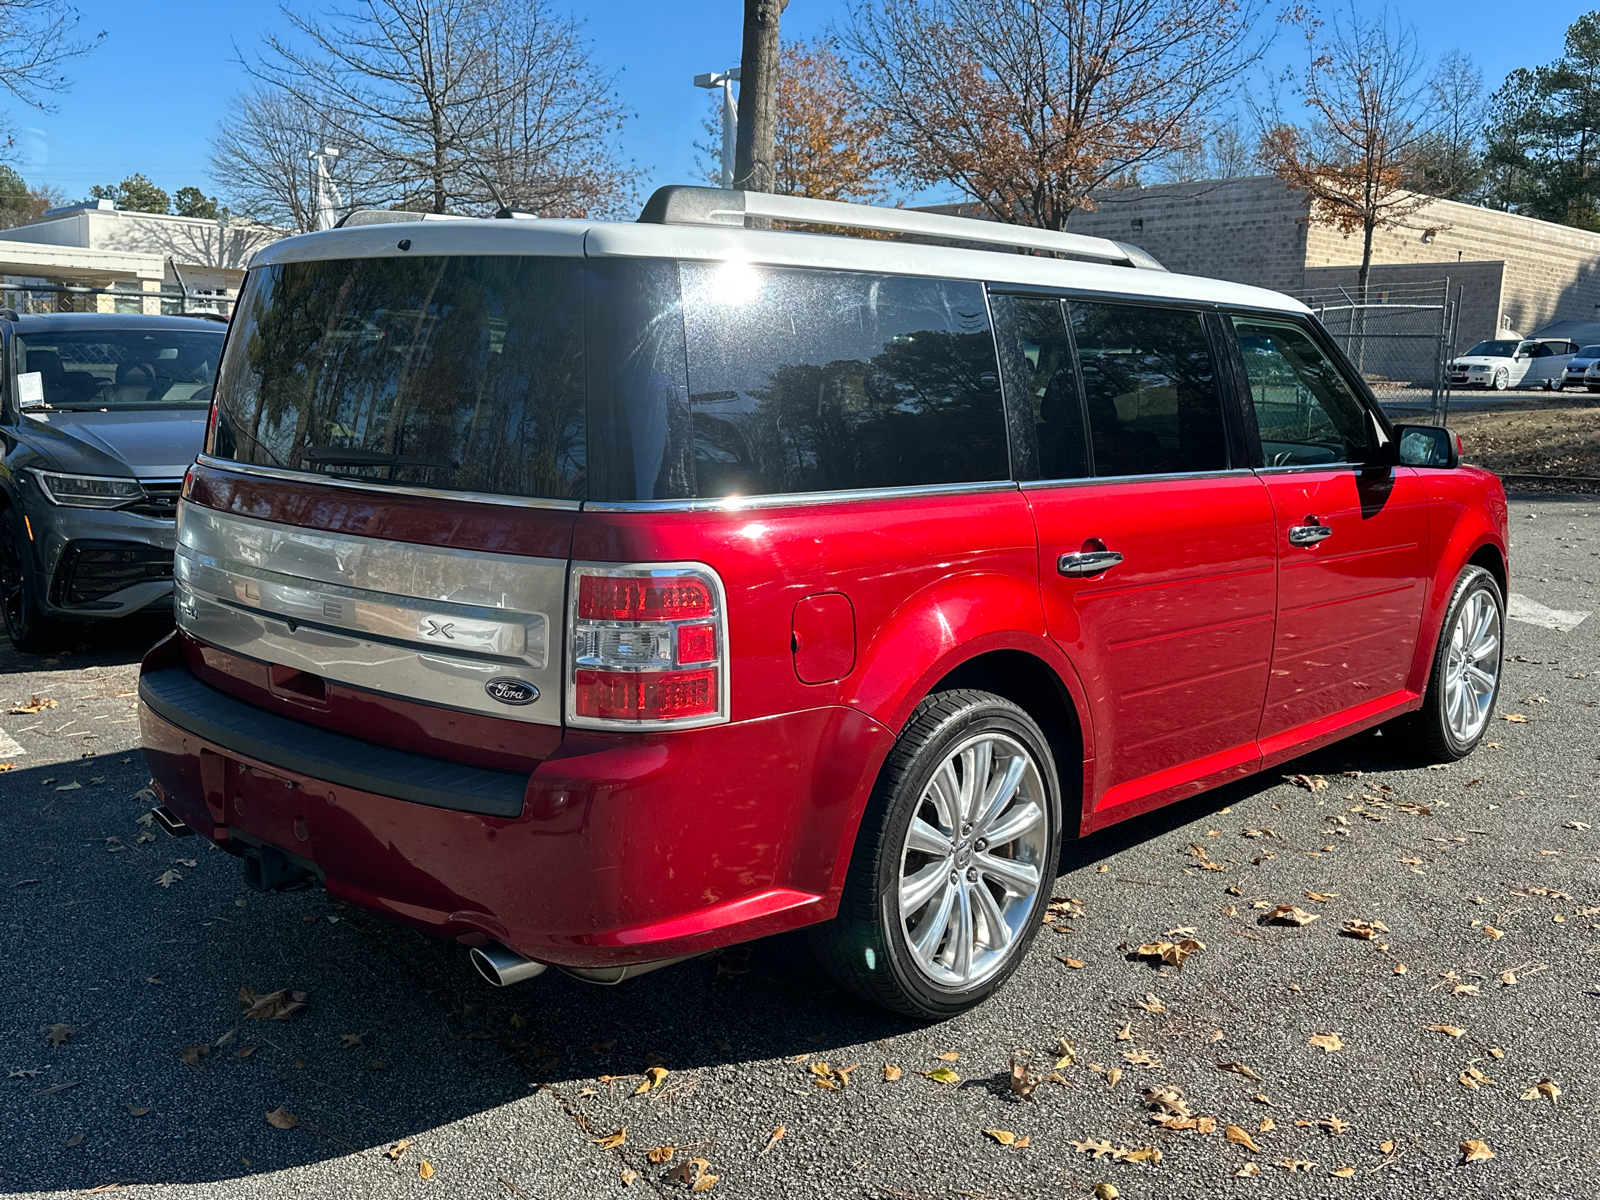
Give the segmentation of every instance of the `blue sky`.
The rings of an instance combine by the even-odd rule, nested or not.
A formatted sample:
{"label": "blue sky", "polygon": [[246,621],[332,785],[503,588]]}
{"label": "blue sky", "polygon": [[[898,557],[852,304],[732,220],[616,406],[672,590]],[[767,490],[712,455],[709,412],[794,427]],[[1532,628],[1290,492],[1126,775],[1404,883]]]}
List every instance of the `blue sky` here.
{"label": "blue sky", "polygon": [[[265,0],[79,0],[83,31],[108,33],[95,51],[66,68],[73,85],[52,114],[34,113],[13,103],[7,108],[18,133],[15,164],[29,182],[54,184],[76,199],[91,188],[141,171],[170,192],[192,183],[214,193],[218,182],[209,175],[209,144],[231,96],[248,82],[236,58],[253,53],[264,31],[283,31],[286,24],[276,4]],[[705,93],[691,86],[694,73],[729,67],[739,59],[742,4],[738,0],[686,3],[616,0],[607,4],[579,4],[597,63],[617,71],[620,94],[637,114],[623,135],[623,154],[645,170],[644,190],[666,182],[695,181],[695,150],[706,108]],[[1559,54],[1564,30],[1590,4],[1553,0],[1517,15],[1489,0],[1409,0],[1391,10],[1416,26],[1420,44],[1432,56],[1457,47],[1471,53],[1492,89],[1514,67],[1547,62]],[[808,37],[822,32],[848,10],[841,0],[791,0],[782,22],[786,36]],[[1282,61],[1299,47],[1282,38],[1275,57]],[[1356,0],[1363,14],[1382,12],[1382,5]],[[325,4],[295,4],[296,11],[321,11]]]}

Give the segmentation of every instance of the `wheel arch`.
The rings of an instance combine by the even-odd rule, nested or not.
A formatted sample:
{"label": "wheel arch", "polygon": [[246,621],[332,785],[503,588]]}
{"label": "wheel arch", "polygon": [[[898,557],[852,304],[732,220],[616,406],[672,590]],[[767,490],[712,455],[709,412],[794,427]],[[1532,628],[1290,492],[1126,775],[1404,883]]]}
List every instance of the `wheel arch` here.
{"label": "wheel arch", "polygon": [[981,653],[953,667],[928,689],[928,694],[957,689],[973,689],[989,692],[1015,703],[1039,725],[1054,758],[1061,794],[1063,833],[1081,823],[1086,741],[1076,703],[1061,675],[1040,657],[1019,649],[997,649]]}

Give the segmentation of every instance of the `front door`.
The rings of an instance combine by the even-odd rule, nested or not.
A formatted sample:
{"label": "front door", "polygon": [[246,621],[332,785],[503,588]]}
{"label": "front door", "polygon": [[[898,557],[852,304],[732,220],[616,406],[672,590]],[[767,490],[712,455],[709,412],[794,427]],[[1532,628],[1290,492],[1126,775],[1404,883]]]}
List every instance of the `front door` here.
{"label": "front door", "polygon": [[1048,631],[1078,668],[1092,713],[1093,791],[1086,799],[1085,828],[1095,827],[1253,770],[1260,759],[1255,740],[1270,662],[1276,564],[1273,512],[1264,484],[1248,468],[1231,466],[1216,366],[1200,312],[1155,306],[1012,299],[1038,437],[1040,481],[1024,485],[1039,535],[1041,588]]}
{"label": "front door", "polygon": [[1232,317],[1244,361],[1265,464],[1261,471],[1274,511],[1279,595],[1270,680],[1259,735],[1265,760],[1286,758],[1306,744],[1416,698],[1406,688],[1416,648],[1427,575],[1428,539],[1427,503],[1420,477],[1410,468],[1371,465],[1377,457],[1373,422],[1348,382],[1306,327],[1289,318]]}

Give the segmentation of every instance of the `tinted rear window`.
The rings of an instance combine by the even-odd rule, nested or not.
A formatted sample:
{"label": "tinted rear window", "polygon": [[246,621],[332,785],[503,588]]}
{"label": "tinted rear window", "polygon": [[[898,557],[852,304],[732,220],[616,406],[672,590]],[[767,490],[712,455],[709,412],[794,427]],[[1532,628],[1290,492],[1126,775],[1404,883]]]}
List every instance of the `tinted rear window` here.
{"label": "tinted rear window", "polygon": [[1009,468],[993,341],[981,284],[846,272],[752,267],[741,263],[685,264],[681,272],[696,489],[699,496],[752,495],[943,484],[1007,479]]}
{"label": "tinted rear window", "polygon": [[253,270],[238,308],[218,387],[218,424],[211,453],[249,463],[386,483],[556,499],[581,499],[585,494],[585,386],[581,260],[494,256],[490,257],[394,257],[283,264]]}

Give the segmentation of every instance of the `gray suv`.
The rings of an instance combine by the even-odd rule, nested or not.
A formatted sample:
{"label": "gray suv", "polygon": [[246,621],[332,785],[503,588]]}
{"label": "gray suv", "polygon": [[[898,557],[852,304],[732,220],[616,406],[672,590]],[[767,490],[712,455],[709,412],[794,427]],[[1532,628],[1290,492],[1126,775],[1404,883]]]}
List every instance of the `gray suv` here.
{"label": "gray suv", "polygon": [[171,594],[176,505],[184,473],[201,446],[226,325],[202,318],[100,314],[20,315],[0,309],[0,443],[0,613],[13,646],[28,653],[49,649],[69,623],[117,618],[167,603]]}

